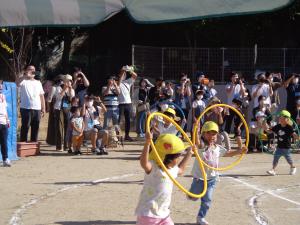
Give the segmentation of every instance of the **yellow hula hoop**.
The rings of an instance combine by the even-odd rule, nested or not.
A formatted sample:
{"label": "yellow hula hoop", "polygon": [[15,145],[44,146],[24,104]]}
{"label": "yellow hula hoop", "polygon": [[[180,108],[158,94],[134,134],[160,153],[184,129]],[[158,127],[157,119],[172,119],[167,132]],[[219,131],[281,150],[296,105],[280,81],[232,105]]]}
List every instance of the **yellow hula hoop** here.
{"label": "yellow hula hoop", "polygon": [[[168,176],[179,189],[189,196],[193,198],[199,198],[203,197],[206,193],[207,189],[207,179],[205,169],[201,159],[195,150],[193,149],[196,155],[196,158],[199,163],[199,166],[203,175],[204,183],[204,187],[202,193],[198,194],[195,194],[190,192],[179,183],[169,172],[163,163],[157,151],[153,142],[153,140],[151,140],[151,147],[154,152],[155,157],[156,157],[160,167],[165,171]],[[186,140],[188,141],[192,148],[193,142],[191,141],[187,135],[179,125],[172,119],[166,115],[162,113],[158,112],[154,112],[149,115],[147,119],[146,127],[146,131],[150,133],[150,123],[153,117],[156,116],[160,116],[172,123],[183,135]]]}
{"label": "yellow hula hoop", "polygon": [[[229,108],[235,112],[241,119],[245,127],[246,137],[246,141],[245,146],[248,147],[249,141],[249,128],[247,124],[247,123],[242,115],[238,110],[231,106],[226,104],[216,104],[207,108],[201,113],[196,122],[193,132],[193,141],[194,145],[196,142],[196,138],[198,134],[197,132],[200,121],[203,116],[210,110],[216,107],[225,107]],[[206,162],[199,157],[204,165],[210,169],[218,171],[225,171],[230,169],[240,163],[246,152],[243,152],[238,159],[229,165],[225,167],[222,167],[218,168],[209,166]],[[198,152],[195,154],[198,155]]]}

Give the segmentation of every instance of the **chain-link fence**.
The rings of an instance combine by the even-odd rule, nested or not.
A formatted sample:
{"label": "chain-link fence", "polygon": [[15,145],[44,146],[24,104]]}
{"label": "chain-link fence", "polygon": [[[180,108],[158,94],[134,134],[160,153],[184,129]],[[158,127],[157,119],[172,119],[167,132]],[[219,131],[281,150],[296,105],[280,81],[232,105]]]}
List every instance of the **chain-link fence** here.
{"label": "chain-link fence", "polygon": [[160,47],[138,46],[134,45],[132,48],[132,64],[135,65],[139,73],[143,76],[156,78],[157,77],[162,77],[167,80],[177,80],[181,73],[187,73],[192,79],[196,71],[202,71],[206,73],[210,79],[214,79],[216,82],[223,83],[228,80],[228,75],[232,70],[241,73],[250,84],[254,79],[254,74],[256,70],[260,70],[281,73],[284,77],[293,72],[300,73],[300,49],[276,48],[191,48],[169,47]]}

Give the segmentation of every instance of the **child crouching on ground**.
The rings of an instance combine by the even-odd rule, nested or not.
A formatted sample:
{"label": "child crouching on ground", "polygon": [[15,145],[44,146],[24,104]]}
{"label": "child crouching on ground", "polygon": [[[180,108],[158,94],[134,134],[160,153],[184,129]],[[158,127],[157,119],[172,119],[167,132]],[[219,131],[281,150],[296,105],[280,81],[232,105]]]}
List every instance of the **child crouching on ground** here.
{"label": "child crouching on ground", "polygon": [[71,120],[72,132],[72,143],[75,155],[80,155],[81,153],[80,149],[83,141],[83,137],[84,125],[83,117],[81,115],[80,108],[78,107],[71,107],[71,110],[70,110],[73,115]]}
{"label": "child crouching on ground", "polygon": [[[247,151],[247,148],[245,147],[237,151],[229,150],[219,145],[215,144],[217,140],[217,136],[219,132],[219,127],[215,122],[211,121],[206,121],[201,130],[200,143],[197,144],[199,148],[198,152],[200,156],[205,163],[212,167],[218,168],[219,164],[219,158],[223,156],[230,157],[241,154]],[[207,176],[207,191],[205,195],[201,199],[201,204],[200,209],[197,216],[197,223],[201,225],[207,225],[209,224],[205,219],[207,213],[210,207],[212,199],[213,191],[215,187],[218,176],[218,172],[209,168],[205,167],[205,169]],[[203,176],[199,167],[197,159],[195,160],[192,171],[193,181],[190,188],[190,192],[197,194],[200,194],[203,190],[204,185]],[[196,201],[198,199],[189,197],[189,199]]]}
{"label": "child crouching on ground", "polygon": [[277,148],[275,152],[273,162],[273,169],[266,172],[270,175],[276,175],[276,174],[275,170],[282,155],[283,156],[284,156],[290,166],[290,175],[294,175],[296,172],[296,168],[293,163],[293,161],[291,157],[291,142],[292,136],[295,140],[299,138],[294,129],[291,125],[291,114],[286,110],[282,110],[279,115],[279,122],[280,123],[268,130],[268,132],[274,132],[276,135],[278,140],[277,144]]}
{"label": "child crouching on ground", "polygon": [[[149,158],[150,142],[152,138],[152,133],[146,133],[146,142],[140,158],[140,163],[145,172],[144,185],[140,197],[138,205],[135,212],[137,216],[137,225],[175,225],[170,217],[170,210],[171,198],[173,186],[173,182],[154,160],[152,160],[153,156],[152,150]],[[184,171],[188,161],[192,157],[191,146],[182,160],[180,161],[181,154],[186,148],[183,142],[176,135],[170,134],[164,134],[159,136],[155,144],[155,146],[164,163],[171,175],[175,178],[179,175],[182,175]],[[170,154],[166,154],[167,151]]]}

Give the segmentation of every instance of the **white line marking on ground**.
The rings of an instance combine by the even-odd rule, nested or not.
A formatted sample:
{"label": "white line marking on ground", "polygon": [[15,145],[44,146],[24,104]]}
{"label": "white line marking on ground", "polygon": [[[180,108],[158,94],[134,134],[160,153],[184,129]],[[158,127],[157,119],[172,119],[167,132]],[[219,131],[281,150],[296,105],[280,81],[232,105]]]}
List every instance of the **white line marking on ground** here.
{"label": "white line marking on ground", "polygon": [[[300,203],[296,201],[292,200],[289,199],[274,193],[275,192],[282,192],[285,190],[292,188],[299,187],[299,185],[291,186],[279,189],[271,190],[264,190],[255,185],[249,183],[240,179],[232,177],[223,177],[225,178],[229,178],[246,186],[252,189],[259,191],[259,193],[254,195],[254,196],[249,199],[248,203],[255,218],[255,219],[259,225],[268,225],[268,220],[262,215],[260,213],[256,205],[257,203],[257,199],[261,196],[265,194],[268,194],[276,198],[289,202],[298,206],[300,206]],[[295,210],[299,210],[298,207],[297,209],[293,209]]]}
{"label": "white line marking on ground", "polygon": [[[231,177],[227,177],[230,178],[238,182],[243,184],[248,187],[258,191],[261,192],[266,193],[276,198],[278,198],[286,201],[296,205],[299,206],[300,206],[300,202],[295,201],[284,197],[274,193],[274,191],[270,190],[264,190],[260,188],[255,185],[253,185],[245,181],[241,180],[237,178]],[[280,190],[282,189],[278,189],[276,191]]]}
{"label": "white line marking on ground", "polygon": [[266,218],[262,215],[260,213],[257,206],[257,200],[260,196],[264,194],[263,192],[260,193],[255,195],[249,199],[248,203],[255,218],[255,220],[259,223],[257,224],[263,225],[267,225],[268,223],[267,218]]}
{"label": "white line marking on ground", "polygon": [[131,174],[127,174],[105,178],[92,181],[89,183],[80,184],[68,185],[61,188],[53,192],[49,193],[47,193],[39,197],[33,199],[23,205],[18,209],[16,210],[10,220],[9,224],[12,225],[21,225],[22,223],[21,218],[25,211],[27,210],[41,201],[47,199],[47,198],[55,196],[60,193],[68,190],[77,188],[85,186],[89,186],[98,184],[102,182],[121,179],[129,177],[136,175],[138,175],[138,173],[135,173]]}

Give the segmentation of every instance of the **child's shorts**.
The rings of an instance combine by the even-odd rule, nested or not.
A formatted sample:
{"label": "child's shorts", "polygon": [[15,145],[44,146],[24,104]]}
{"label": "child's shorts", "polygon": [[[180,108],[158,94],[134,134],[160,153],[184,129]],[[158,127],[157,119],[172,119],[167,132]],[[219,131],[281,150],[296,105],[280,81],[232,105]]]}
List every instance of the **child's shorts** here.
{"label": "child's shorts", "polygon": [[156,218],[144,216],[138,216],[137,219],[137,223],[135,224],[140,225],[174,225],[174,223],[169,215],[168,217],[167,217],[163,219],[159,218]]}
{"label": "child's shorts", "polygon": [[72,138],[72,144],[75,146],[80,146],[82,144],[83,140],[83,135],[73,135]]}

